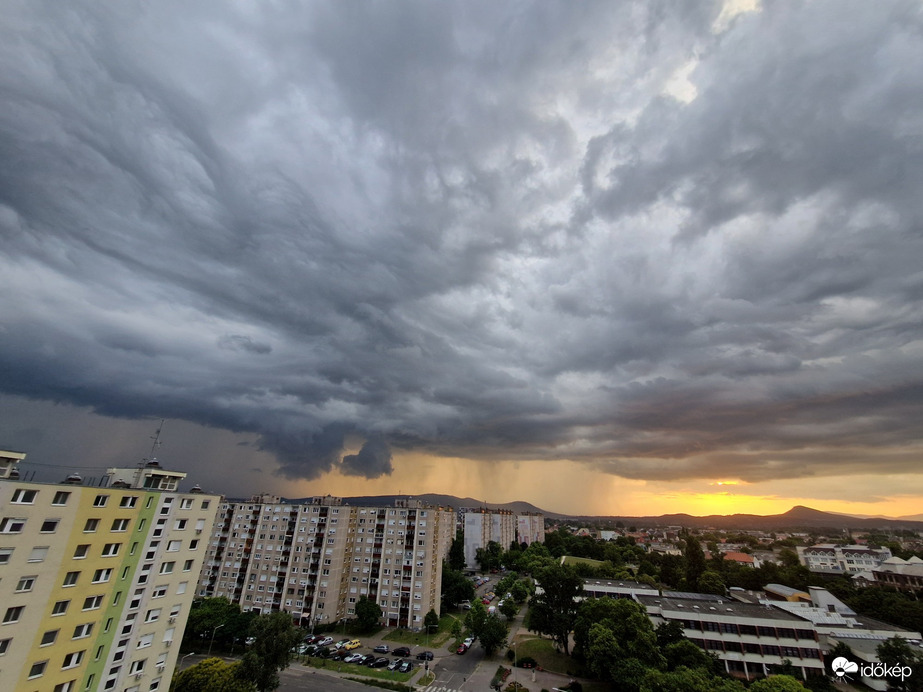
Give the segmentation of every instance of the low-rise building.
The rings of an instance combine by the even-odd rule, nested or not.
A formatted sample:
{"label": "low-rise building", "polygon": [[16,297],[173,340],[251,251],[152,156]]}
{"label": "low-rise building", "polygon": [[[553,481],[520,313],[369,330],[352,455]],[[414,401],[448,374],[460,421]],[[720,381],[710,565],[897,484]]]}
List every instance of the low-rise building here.
{"label": "low-rise building", "polygon": [[849,545],[843,546],[829,543],[810,546],[798,546],[797,551],[800,562],[813,572],[831,574],[853,574],[872,569],[893,556],[888,548],[874,548],[858,545]]}

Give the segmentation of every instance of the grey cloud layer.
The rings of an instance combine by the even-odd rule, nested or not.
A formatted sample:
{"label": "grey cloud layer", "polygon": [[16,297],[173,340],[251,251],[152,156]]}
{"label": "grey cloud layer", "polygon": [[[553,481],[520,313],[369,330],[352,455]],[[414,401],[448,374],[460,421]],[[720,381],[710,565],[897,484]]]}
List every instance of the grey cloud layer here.
{"label": "grey cloud layer", "polygon": [[[923,283],[923,21],[918,3],[770,2],[713,33],[720,6],[692,3],[382,3],[357,7],[334,2],[234,10],[224,3],[103,5],[18,2],[0,20],[0,262],[6,285],[0,309],[0,387],[4,393],[89,406],[114,417],[166,416],[257,435],[290,477],[314,477],[330,469],[374,478],[391,472],[393,448],[494,459],[573,458],[633,478],[740,476],[748,480],[834,473],[879,460],[886,471],[918,469],[923,362],[921,339]],[[685,67],[696,98],[676,98],[673,83]]]}

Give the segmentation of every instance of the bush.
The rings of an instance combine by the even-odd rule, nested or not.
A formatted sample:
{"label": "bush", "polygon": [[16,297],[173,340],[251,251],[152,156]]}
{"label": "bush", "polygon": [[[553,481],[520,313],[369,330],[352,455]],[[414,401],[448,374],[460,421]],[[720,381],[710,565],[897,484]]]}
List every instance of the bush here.
{"label": "bush", "polygon": [[506,653],[506,658],[511,661],[515,660],[515,653],[512,649],[508,649]]}

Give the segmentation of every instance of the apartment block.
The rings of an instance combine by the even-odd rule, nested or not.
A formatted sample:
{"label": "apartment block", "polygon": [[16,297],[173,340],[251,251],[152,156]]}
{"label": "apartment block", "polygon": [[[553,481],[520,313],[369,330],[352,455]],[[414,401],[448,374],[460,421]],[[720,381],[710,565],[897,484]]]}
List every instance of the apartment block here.
{"label": "apartment block", "polygon": [[259,495],[247,501],[222,501],[208,548],[208,557],[200,577],[198,593],[204,597],[224,596],[246,610],[262,612],[287,611],[303,625],[331,623],[354,617],[357,600],[364,595],[380,604],[385,624],[418,629],[430,608],[440,613],[442,565],[454,537],[455,513],[450,509],[426,506],[412,500],[400,501],[391,507],[350,506],[331,496],[312,498],[309,502],[292,504],[278,497]]}
{"label": "apartment block", "polygon": [[[464,552],[467,569],[478,569],[479,565],[476,560],[477,548],[485,548],[490,540],[499,543],[506,551],[512,542],[517,539],[518,517],[512,511],[500,509],[467,508],[464,514]],[[545,534],[542,530],[542,541]]]}
{"label": "apartment block", "polygon": [[140,469],[109,469],[100,487],[84,486],[76,475],[59,485],[0,478],[0,681],[19,692],[80,692],[102,690],[141,692],[168,689],[206,546],[220,497],[197,493],[164,492],[157,487],[174,487],[186,474],[166,471],[153,461],[143,471],[150,481],[146,489],[123,480],[115,486],[111,482]]}
{"label": "apartment block", "polygon": [[800,562],[813,572],[831,574],[855,574],[866,570],[870,570],[893,556],[888,548],[872,548],[861,545],[852,545],[820,544],[812,546],[798,546],[797,551]]}
{"label": "apartment block", "polygon": [[[531,513],[519,514],[517,518],[517,530],[516,541],[521,544],[524,543],[528,545],[534,542],[544,543],[545,534],[544,521],[544,514]],[[509,546],[504,546],[505,549]]]}

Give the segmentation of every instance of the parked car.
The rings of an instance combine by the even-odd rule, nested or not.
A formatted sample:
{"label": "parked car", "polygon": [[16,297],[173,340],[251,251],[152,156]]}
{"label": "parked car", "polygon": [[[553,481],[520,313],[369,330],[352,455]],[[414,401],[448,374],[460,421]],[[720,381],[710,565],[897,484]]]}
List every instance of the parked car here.
{"label": "parked car", "polygon": [[320,658],[327,658],[331,656],[334,650],[333,650],[325,646],[324,647],[320,647],[315,651],[313,655]]}
{"label": "parked car", "polygon": [[347,643],[343,645],[343,648],[347,650],[353,650],[361,646],[361,642],[356,639],[351,639]]}
{"label": "parked car", "polygon": [[374,660],[374,661],[367,665],[372,668],[383,668],[389,665],[391,661],[387,658],[381,657]]}
{"label": "parked car", "polygon": [[464,644],[467,648],[468,647],[472,646],[475,641],[475,637],[469,637],[464,640]]}
{"label": "parked car", "polygon": [[404,647],[399,647],[393,650],[392,654],[398,657],[402,657],[409,656],[411,652],[409,647],[403,646]]}
{"label": "parked car", "polygon": [[394,671],[398,668],[404,663],[404,659],[395,659],[386,667],[390,671]]}
{"label": "parked car", "polygon": [[387,644],[383,644],[375,647],[373,650],[376,653],[382,653],[386,654],[390,652],[390,648]]}
{"label": "parked car", "polygon": [[335,646],[336,650],[341,648],[351,641],[349,638],[345,638],[340,640],[336,642]]}
{"label": "parked car", "polygon": [[332,654],[330,655],[329,659],[333,661],[340,661],[348,655],[348,652],[342,649],[334,650]]}
{"label": "parked car", "polygon": [[434,659],[434,655],[432,651],[422,651],[416,655],[416,659],[419,660],[431,661]]}
{"label": "parked car", "polygon": [[464,654],[468,651],[469,646],[463,643],[457,648],[456,653],[460,655]]}
{"label": "parked car", "polygon": [[364,658],[364,654],[353,653],[355,654],[349,654],[343,658],[343,663],[360,663]]}
{"label": "parked car", "polygon": [[403,661],[399,667],[397,668],[398,672],[402,673],[406,673],[410,672],[413,668],[414,664],[410,661]]}
{"label": "parked car", "polygon": [[321,646],[326,646],[332,644],[333,644],[334,640],[333,638],[329,636],[325,636],[317,642],[315,642]]}

